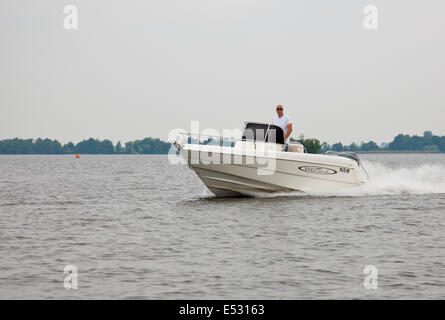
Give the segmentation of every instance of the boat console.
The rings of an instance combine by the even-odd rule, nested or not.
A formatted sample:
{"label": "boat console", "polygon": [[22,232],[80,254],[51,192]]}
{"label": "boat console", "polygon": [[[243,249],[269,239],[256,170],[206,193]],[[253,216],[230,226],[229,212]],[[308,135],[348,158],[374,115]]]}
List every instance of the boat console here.
{"label": "boat console", "polygon": [[[267,123],[249,122],[245,122],[245,125],[241,141],[250,142],[254,142],[253,146],[255,149],[262,147],[262,144],[274,144],[277,146],[267,146],[268,150],[274,149],[277,151],[283,151],[285,143],[284,142],[284,133],[281,127],[271,124]],[[292,143],[288,145],[288,152],[304,153],[304,147],[299,143]]]}

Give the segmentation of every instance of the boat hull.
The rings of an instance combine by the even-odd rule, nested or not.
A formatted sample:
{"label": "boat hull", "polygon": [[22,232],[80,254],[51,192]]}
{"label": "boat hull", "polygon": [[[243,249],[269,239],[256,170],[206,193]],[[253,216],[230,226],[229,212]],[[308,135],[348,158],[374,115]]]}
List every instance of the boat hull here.
{"label": "boat hull", "polygon": [[356,162],[350,159],[336,156],[316,155],[285,152],[262,153],[252,152],[247,153],[224,147],[196,145],[187,145],[180,150],[182,156],[211,192],[220,197],[227,197],[245,195],[249,195],[253,193],[281,193],[294,191],[313,192],[336,190],[340,188],[348,188],[360,185],[366,181],[365,176]]}

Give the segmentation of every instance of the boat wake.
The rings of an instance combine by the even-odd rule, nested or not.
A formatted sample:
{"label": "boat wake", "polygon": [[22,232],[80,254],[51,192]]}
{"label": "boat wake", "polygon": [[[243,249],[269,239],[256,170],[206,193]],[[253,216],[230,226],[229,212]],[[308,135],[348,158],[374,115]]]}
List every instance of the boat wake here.
{"label": "boat wake", "polygon": [[436,164],[427,164],[415,167],[397,168],[390,168],[376,162],[363,161],[370,177],[369,182],[361,186],[329,191],[325,191],[305,193],[299,192],[271,194],[262,193],[248,194],[248,195],[256,197],[302,196],[324,196],[329,197],[333,196],[352,197],[368,196],[413,194],[414,195],[437,194],[445,193],[445,166]]}

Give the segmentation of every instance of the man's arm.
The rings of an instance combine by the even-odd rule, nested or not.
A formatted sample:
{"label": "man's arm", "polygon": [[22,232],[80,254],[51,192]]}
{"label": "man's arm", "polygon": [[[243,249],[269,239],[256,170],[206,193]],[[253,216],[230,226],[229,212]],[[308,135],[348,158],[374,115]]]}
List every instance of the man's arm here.
{"label": "man's arm", "polygon": [[292,131],[292,123],[291,123],[287,125],[287,129],[288,129],[286,136],[285,135],[284,140],[285,142],[290,135],[291,135]]}

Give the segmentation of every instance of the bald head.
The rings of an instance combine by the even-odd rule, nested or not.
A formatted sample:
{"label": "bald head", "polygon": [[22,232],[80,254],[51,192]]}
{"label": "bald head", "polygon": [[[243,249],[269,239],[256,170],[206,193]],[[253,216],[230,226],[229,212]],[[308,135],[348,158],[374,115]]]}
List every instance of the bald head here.
{"label": "bald head", "polygon": [[276,110],[278,117],[282,117],[284,113],[284,109],[282,105],[277,105]]}

